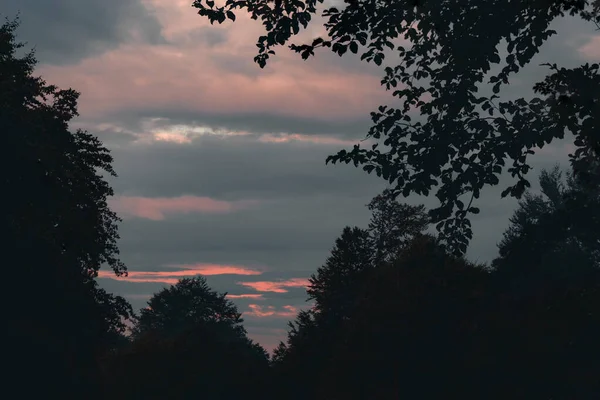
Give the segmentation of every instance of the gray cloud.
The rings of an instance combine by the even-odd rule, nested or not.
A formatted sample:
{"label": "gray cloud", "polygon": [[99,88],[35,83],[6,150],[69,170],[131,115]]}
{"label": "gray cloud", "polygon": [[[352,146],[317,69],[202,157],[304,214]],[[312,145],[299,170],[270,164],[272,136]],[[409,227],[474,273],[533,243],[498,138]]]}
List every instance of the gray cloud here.
{"label": "gray cloud", "polygon": [[121,178],[113,182],[116,191],[122,194],[148,196],[178,196],[184,194],[209,196],[224,200],[302,198],[320,195],[355,197],[374,194],[384,183],[368,176],[361,171],[341,165],[325,165],[325,158],[345,146],[335,145],[319,145],[308,143],[262,143],[251,137],[236,136],[230,137],[202,136],[190,144],[158,143],[150,145],[135,145],[113,149],[115,167]]}
{"label": "gray cloud", "polygon": [[[370,118],[369,111],[354,118],[343,120],[328,120],[309,117],[302,117],[279,115],[274,112],[254,113],[241,113],[234,110],[218,114],[205,113],[200,110],[184,109],[180,108],[174,109],[163,108],[159,109],[146,109],[128,109],[116,114],[110,115],[107,119],[114,121],[119,121],[119,125],[142,134],[144,129],[143,122],[149,119],[157,119],[151,123],[156,128],[167,127],[177,124],[209,127],[216,130],[222,129],[228,131],[243,131],[256,134],[275,133],[287,133],[313,135],[328,135],[340,138],[363,139],[372,124]],[[89,121],[90,124],[101,123],[106,121]]]}
{"label": "gray cloud", "polygon": [[38,60],[42,63],[61,65],[75,63],[86,57],[107,51],[133,38],[133,35],[139,35],[139,39],[147,43],[162,43],[161,27],[158,21],[140,0],[106,0],[101,2],[94,0],[9,0],[3,2],[2,16],[12,19],[20,12],[21,24],[18,33],[19,40],[27,42],[29,47],[35,47]]}

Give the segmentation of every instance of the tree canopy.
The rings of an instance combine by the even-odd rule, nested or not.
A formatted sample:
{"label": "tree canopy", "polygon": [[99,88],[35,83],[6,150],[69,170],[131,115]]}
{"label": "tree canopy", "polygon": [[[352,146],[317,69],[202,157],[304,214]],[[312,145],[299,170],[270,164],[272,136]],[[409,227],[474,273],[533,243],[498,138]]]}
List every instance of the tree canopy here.
{"label": "tree canopy", "polygon": [[[527,161],[534,148],[543,146],[570,133],[575,136],[576,149],[570,160],[577,174],[589,174],[591,162],[599,157],[598,133],[600,109],[600,79],[598,63],[569,69],[553,63],[546,64],[550,75],[532,87],[540,97],[500,101],[500,93],[512,77],[531,61],[545,42],[558,32],[548,28],[553,21],[568,14],[600,25],[600,2],[593,0],[476,1],[436,0],[379,1],[374,0],[344,0],[343,4],[322,10],[327,38],[319,37],[307,44],[289,44],[289,48],[307,59],[319,48],[328,48],[336,54],[361,53],[360,59],[383,67],[382,85],[403,103],[399,108],[383,106],[371,114],[373,125],[366,136],[376,141],[369,149],[358,145],[328,157],[327,162],[352,162],[370,173],[374,171],[392,185],[394,195],[429,194],[435,188],[440,205],[429,212],[447,246],[457,254],[464,254],[472,234],[468,215],[480,212],[474,203],[485,186],[498,184],[504,170],[517,180],[503,191],[502,196],[510,195],[519,198],[530,185],[526,175],[531,168]],[[228,19],[235,21],[237,9],[248,12],[252,19],[261,21],[267,32],[257,40],[258,52],[255,60],[263,69],[277,46],[288,44],[319,13],[318,7],[325,0],[228,0],[220,7],[212,0],[194,0],[193,5],[201,16],[219,24]],[[491,85],[492,95],[477,95],[482,84]],[[388,60],[388,54],[398,55],[397,60]],[[507,53],[503,60],[499,54],[502,48]],[[491,74],[492,66],[500,72]]]}
{"label": "tree canopy", "polygon": [[221,294],[211,290],[203,277],[181,279],[177,284],[163,289],[154,295],[148,302],[148,306],[141,310],[139,318],[134,330],[134,335],[140,337],[147,333],[155,334],[164,337],[172,337],[195,327],[208,327],[212,328],[220,326],[237,335],[245,335],[245,331],[242,325],[243,320],[235,305],[225,297],[226,293]]}
{"label": "tree canopy", "polygon": [[[102,266],[110,268],[118,275],[126,274],[126,268],[118,257],[118,216],[108,208],[107,199],[114,194],[105,176],[116,176],[111,164],[113,160],[109,152],[94,135],[82,130],[70,132],[69,123],[77,114],[78,92],[72,89],[60,89],[33,75],[36,63],[33,51],[23,53],[24,45],[16,40],[17,19],[0,25],[0,123],[7,151],[3,154],[5,169],[3,190],[10,195],[3,196],[2,225],[4,229],[7,263],[15,268],[20,284],[6,286],[5,291],[11,302],[5,313],[11,346],[8,356],[12,363],[13,384],[37,375],[49,395],[84,397],[97,395],[90,388],[95,384],[96,356],[122,342],[126,328],[125,321],[133,317],[133,310],[124,298],[113,295],[98,287],[94,279]],[[26,385],[19,390],[28,390],[31,386]]]}
{"label": "tree canopy", "polygon": [[155,294],[148,302],[148,307],[142,310],[133,331],[133,344],[105,360],[110,398],[138,398],[161,399],[165,398],[190,399],[197,398],[200,393],[202,397],[224,400],[244,396],[255,397],[259,395],[266,395],[265,390],[268,362],[268,355],[264,349],[247,337],[242,318],[235,305],[225,297],[227,293],[218,293],[210,288],[203,277],[181,279],[178,283]]}

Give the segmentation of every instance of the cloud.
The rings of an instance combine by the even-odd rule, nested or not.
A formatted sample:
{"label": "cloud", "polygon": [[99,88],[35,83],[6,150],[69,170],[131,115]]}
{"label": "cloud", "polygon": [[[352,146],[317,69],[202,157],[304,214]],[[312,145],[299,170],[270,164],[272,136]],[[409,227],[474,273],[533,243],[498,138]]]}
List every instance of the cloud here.
{"label": "cloud", "polygon": [[295,140],[274,142],[262,141],[248,135],[208,135],[197,138],[185,145],[164,142],[144,143],[113,148],[114,166],[120,177],[110,181],[116,192],[122,196],[159,197],[177,197],[183,194],[229,201],[235,201],[247,199],[270,200],[309,197],[315,195],[327,195],[349,197],[362,197],[374,195],[384,183],[356,169],[346,166],[325,165],[325,158],[346,145]]}
{"label": "cloud", "polygon": [[342,146],[351,146],[357,143],[353,140],[346,140],[334,137],[326,136],[311,135],[293,134],[281,134],[277,135],[273,134],[262,134],[258,140],[262,142],[275,143],[286,143],[295,141],[298,142],[305,142],[317,144],[330,144]]}
{"label": "cloud", "polygon": [[600,60],[600,35],[596,35],[594,36],[590,36],[588,42],[584,45],[578,48],[578,50],[583,57],[590,60]]}
{"label": "cloud", "polygon": [[17,33],[19,40],[28,42],[29,48],[35,46],[37,59],[43,63],[55,65],[72,65],[84,59],[113,50],[123,43],[150,44],[166,43],[161,33],[161,27],[156,17],[144,4],[142,0],[105,0],[100,2],[95,0],[7,0],[2,3],[2,15],[11,19],[20,13],[21,25]]}
{"label": "cloud", "polygon": [[128,299],[135,300],[149,300],[152,296],[152,294],[123,294],[122,296]]}
{"label": "cloud", "polygon": [[116,277],[112,271],[100,270],[98,274],[98,278],[103,278],[116,280],[124,282],[139,283],[153,283],[176,284],[180,278],[199,276],[226,275],[260,275],[264,272],[242,266],[205,264],[197,264],[193,265],[179,265],[169,266],[174,270],[150,271],[146,271],[130,270],[127,277]]}
{"label": "cloud", "polygon": [[294,278],[289,280],[277,281],[268,281],[246,282],[237,282],[237,284],[248,287],[252,288],[259,292],[266,292],[283,293],[287,292],[289,287],[306,287],[309,283],[308,279],[304,278]]}
{"label": "cloud", "polygon": [[258,202],[249,200],[244,201],[232,202],[215,200],[207,197],[185,196],[170,198],[151,198],[123,196],[119,196],[110,200],[109,204],[114,211],[124,218],[128,218],[135,217],[158,221],[165,219],[165,214],[190,213],[227,213],[241,210],[256,205]]}
{"label": "cloud", "polygon": [[227,296],[225,297],[232,299],[251,299],[264,300],[263,294],[237,294],[239,295],[233,294],[227,294]]}
{"label": "cloud", "polygon": [[258,317],[261,318],[267,317],[288,318],[293,318],[299,313],[299,308],[295,307],[291,305],[286,305],[282,307],[282,310],[278,310],[273,306],[263,306],[256,304],[249,304],[248,307],[250,309],[242,314],[247,315]]}

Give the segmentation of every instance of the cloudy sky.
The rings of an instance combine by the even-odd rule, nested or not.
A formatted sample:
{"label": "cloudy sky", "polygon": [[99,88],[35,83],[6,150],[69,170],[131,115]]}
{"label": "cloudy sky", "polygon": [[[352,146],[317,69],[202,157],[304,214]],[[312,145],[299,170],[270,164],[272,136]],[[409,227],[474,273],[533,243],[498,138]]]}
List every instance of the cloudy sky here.
{"label": "cloudy sky", "polygon": [[[0,12],[12,19],[20,9],[22,23],[17,36],[36,48],[40,74],[51,83],[81,91],[80,116],[72,125],[97,134],[113,152],[118,178],[111,181],[117,193],[111,204],[124,220],[121,226],[121,254],[130,271],[129,279],[114,280],[108,272],[101,274],[101,286],[128,298],[136,308],[143,307],[152,293],[184,276],[204,274],[214,289],[227,292],[243,313],[249,334],[270,350],[285,336],[286,324],[300,308],[307,307],[305,288],[308,277],[322,264],[345,225],[366,226],[369,216],[365,204],[385,186],[382,181],[348,165],[325,166],[325,157],[362,139],[370,126],[369,112],[392,98],[379,84],[381,69],[363,62],[351,54],[342,58],[326,52],[307,62],[283,48],[263,71],[253,61],[256,38],[263,33],[260,24],[240,14],[236,22],[212,27],[191,8],[192,0],[4,0]],[[551,61],[568,67],[600,59],[600,36],[592,24],[570,18],[556,22],[554,27],[560,33],[547,43],[531,65],[514,80],[504,96],[529,96],[533,84],[548,71],[538,64]],[[499,188],[486,191],[480,202],[481,214],[473,221],[475,236],[468,255],[472,260],[489,261],[496,255],[496,245],[517,202],[501,198]],[[567,140],[543,149],[533,159],[532,180],[542,168],[565,162],[571,145]],[[301,35],[308,40],[323,33],[318,22]],[[410,198],[408,202],[435,205],[435,199]]]}

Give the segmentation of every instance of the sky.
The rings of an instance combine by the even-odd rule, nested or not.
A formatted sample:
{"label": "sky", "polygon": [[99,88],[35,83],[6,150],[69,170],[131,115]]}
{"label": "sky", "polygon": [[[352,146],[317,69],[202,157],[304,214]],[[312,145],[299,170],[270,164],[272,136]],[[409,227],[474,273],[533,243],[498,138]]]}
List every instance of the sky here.
{"label": "sky", "polygon": [[[116,192],[109,205],[122,217],[120,255],[130,271],[128,279],[116,279],[108,270],[100,270],[100,286],[127,298],[136,309],[143,308],[152,294],[184,277],[202,274],[215,291],[226,292],[242,313],[250,336],[270,351],[285,337],[287,322],[308,305],[305,290],[308,278],[322,265],[345,225],[366,227],[370,215],[365,205],[386,186],[382,180],[350,165],[324,165],[326,157],[363,139],[370,125],[369,113],[382,104],[390,104],[391,94],[379,85],[383,68],[362,62],[352,53],[341,58],[324,50],[308,61],[282,47],[264,70],[254,63],[256,38],[264,33],[259,23],[238,12],[237,21],[212,26],[195,12],[189,0],[4,0],[0,12],[11,19],[20,10],[21,22],[17,37],[35,49],[39,63],[36,73],[52,84],[81,91],[79,116],[71,125],[96,134],[112,152],[118,178],[109,180]],[[530,65],[514,78],[502,98],[532,96],[531,87],[548,72],[538,64],[551,61],[567,68],[600,59],[600,35],[592,24],[570,17],[555,22],[553,27],[560,33],[546,43]],[[478,205],[482,212],[472,219],[474,234],[467,257],[474,261],[489,262],[497,253],[496,246],[518,202],[500,197],[500,191],[512,181],[504,176],[499,187],[484,191]],[[530,178],[535,191],[539,171],[560,162],[566,167],[572,145],[569,138],[541,149],[531,160]],[[318,18],[295,42],[307,41],[324,33]],[[409,197],[405,202],[436,207],[436,198]]]}

